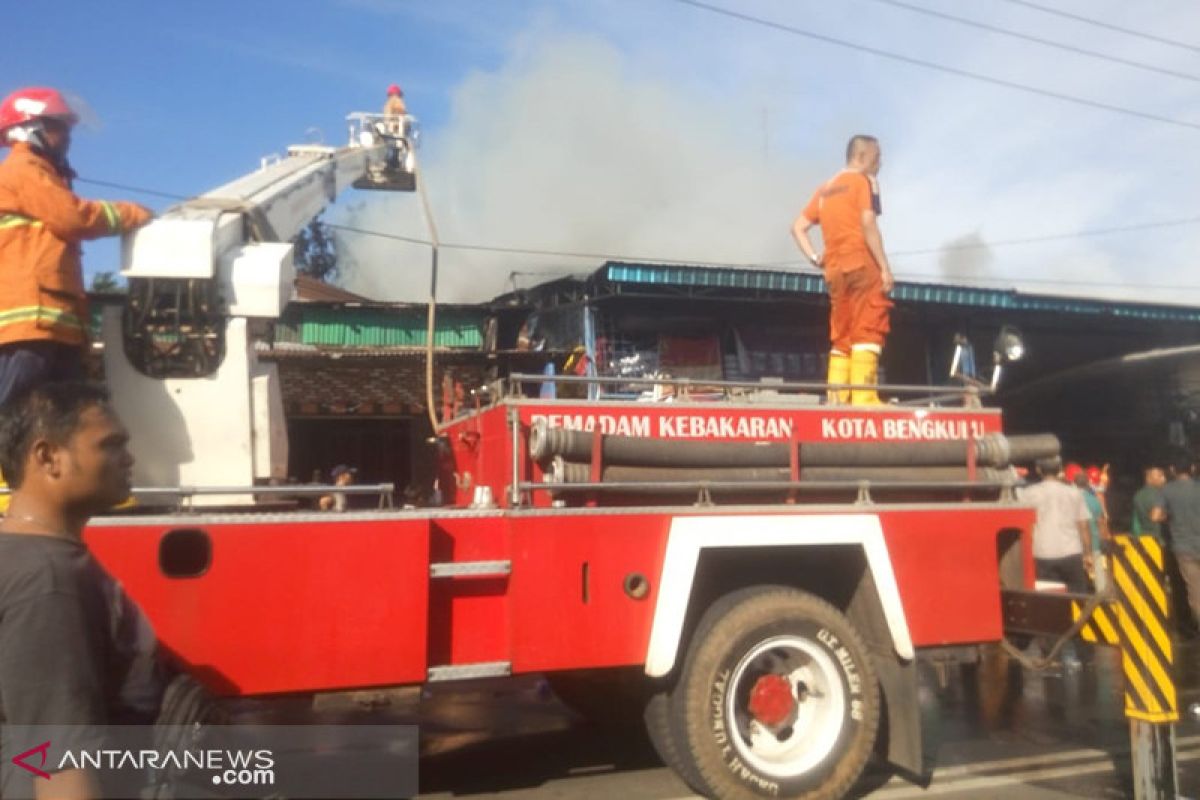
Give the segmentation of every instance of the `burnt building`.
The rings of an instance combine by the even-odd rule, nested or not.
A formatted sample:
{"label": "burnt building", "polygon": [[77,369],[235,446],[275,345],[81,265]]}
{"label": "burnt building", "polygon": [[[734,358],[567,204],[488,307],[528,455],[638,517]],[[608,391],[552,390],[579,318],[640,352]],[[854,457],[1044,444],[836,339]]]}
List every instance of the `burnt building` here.
{"label": "burnt building", "polygon": [[[1129,466],[1164,457],[1170,448],[1200,443],[1200,351],[1188,346],[1200,340],[1200,308],[1086,299],[953,285],[899,282],[893,293],[892,331],[881,364],[881,383],[951,385],[950,369],[958,336],[972,344],[981,379],[990,378],[994,340],[1005,325],[1018,329],[1025,343],[1024,357],[1004,370],[997,394],[983,400],[1004,407],[1009,431],[1058,433],[1068,458]],[[528,307],[535,333],[559,351],[589,344],[600,375],[667,375],[699,379],[824,381],[828,348],[828,302],[822,277],[811,272],[609,262],[586,277],[557,279],[498,299],[497,303]]]}

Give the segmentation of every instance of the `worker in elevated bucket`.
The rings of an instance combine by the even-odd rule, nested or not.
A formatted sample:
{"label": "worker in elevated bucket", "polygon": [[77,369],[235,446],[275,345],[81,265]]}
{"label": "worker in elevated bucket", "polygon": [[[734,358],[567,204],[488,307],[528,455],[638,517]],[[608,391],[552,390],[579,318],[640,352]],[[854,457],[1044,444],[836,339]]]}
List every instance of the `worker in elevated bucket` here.
{"label": "worker in elevated bucket", "polygon": [[[881,149],[876,137],[855,134],[847,145],[845,168],[819,188],[794,223],[792,231],[797,245],[813,265],[823,268],[831,302],[830,320],[831,340],[828,375],[829,384],[855,384],[867,387],[851,391],[830,390],[829,401],[873,406],[880,403],[876,389],[879,360],[890,325],[891,293],[894,281],[876,221],[881,211],[877,178],[881,163]],[[808,232],[819,223],[825,248],[823,256],[818,256]]]}
{"label": "worker in elevated bucket", "polygon": [[81,260],[81,241],[126,233],[150,221],[153,212],[135,203],[82,200],[71,190],[74,173],[67,160],[72,128],[80,117],[62,93],[52,88],[31,87],[12,92],[0,105],[0,145],[13,148],[0,166],[0,317],[0,407],[15,395],[47,381],[82,378],[89,319]]}
{"label": "worker in elevated bucket", "polygon": [[396,84],[390,84],[387,91],[387,98],[384,105],[383,112],[390,133],[401,136],[405,134],[404,124],[407,113],[406,103],[403,98],[403,92],[400,86]]}
{"label": "worker in elevated bucket", "polygon": [[[403,145],[407,151],[408,122],[407,109],[403,96],[403,92],[400,86],[392,83],[388,88],[387,95],[383,110],[385,130],[390,136],[405,140]],[[394,140],[389,140],[386,161],[388,168],[394,170],[400,168],[401,148]]]}

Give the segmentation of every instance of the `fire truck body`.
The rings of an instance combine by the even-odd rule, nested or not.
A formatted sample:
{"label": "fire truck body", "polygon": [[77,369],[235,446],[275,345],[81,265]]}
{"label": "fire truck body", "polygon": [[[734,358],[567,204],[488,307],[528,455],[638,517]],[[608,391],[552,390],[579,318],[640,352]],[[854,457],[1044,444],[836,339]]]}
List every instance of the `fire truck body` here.
{"label": "fire truck body", "polygon": [[870,574],[895,655],[910,660],[916,648],[995,641],[1001,637],[999,547],[1031,523],[1029,510],[1009,504],[978,503],[960,507],[880,506],[859,510],[839,506],[761,507],[375,512],[328,514],[129,517],[99,518],[88,531],[89,546],[150,614],[163,643],[224,695],[325,691],[423,682],[427,679],[637,665],[653,677],[665,676],[676,664],[686,616],[700,597],[697,576],[724,560],[750,567],[744,576],[722,576],[719,582],[752,585],[770,577],[837,599]]}
{"label": "fire truck body", "polygon": [[[1003,637],[1000,587],[1032,587],[1031,512],[1003,489],[983,485],[987,498],[963,499],[968,488],[913,482],[903,502],[873,502],[867,484],[840,485],[844,501],[805,502],[804,496],[731,505],[693,504],[609,505],[621,494],[526,481],[548,475],[529,454],[534,431],[554,421],[601,430],[662,431],[703,439],[711,430],[785,439],[802,453],[811,436],[899,441],[995,434],[999,415],[982,410],[793,408],[716,403],[640,404],[510,400],[465,415],[443,430],[451,448],[443,464],[459,508],[344,513],[246,513],[104,518],[88,529],[88,545],[150,615],[164,645],[211,689],[226,696],[321,692],[543,672],[580,708],[645,708],[650,732],[665,760],[700,791],[726,796],[797,793],[813,787],[837,797],[868,756],[885,707],[887,757],[912,773],[923,769],[914,657],[922,649],[995,641]],[[686,721],[713,703],[703,695],[724,682],[731,686],[724,716],[744,730],[729,760],[704,731],[719,723]],[[464,508],[469,497],[506,497],[506,507]],[[757,612],[765,629],[749,628],[748,641],[729,641]],[[955,501],[921,501],[922,490],[960,492]],[[804,489],[802,480],[772,490]]]}
{"label": "fire truck body", "polygon": [[254,339],[290,296],[291,240],[301,222],[349,180],[368,188],[413,189],[412,174],[389,174],[377,164],[389,144],[370,124],[344,148],[296,148],[265,172],[164,214],[129,243],[130,303],[104,323],[106,369],[117,408],[129,423],[142,486],[179,495],[199,490],[202,513],[148,509],[96,519],[86,532],[88,546],[147,612],[165,649],[211,690],[227,697],[350,690],[543,672],[563,698],[586,711],[634,710],[665,760],[697,792],[720,797],[840,797],[851,787],[878,740],[889,761],[915,774],[924,768],[914,661],[922,649],[992,642],[1003,637],[1000,587],[1032,588],[1031,510],[1012,497],[1017,441],[1003,437],[998,410],[952,407],[924,388],[915,404],[857,408],[823,404],[818,387],[711,385],[708,393],[678,382],[673,402],[527,399],[530,377],[495,387],[474,409],[453,408],[434,439],[441,508],[318,513],[253,504],[257,489],[280,476],[287,457],[276,374],[257,360]]}

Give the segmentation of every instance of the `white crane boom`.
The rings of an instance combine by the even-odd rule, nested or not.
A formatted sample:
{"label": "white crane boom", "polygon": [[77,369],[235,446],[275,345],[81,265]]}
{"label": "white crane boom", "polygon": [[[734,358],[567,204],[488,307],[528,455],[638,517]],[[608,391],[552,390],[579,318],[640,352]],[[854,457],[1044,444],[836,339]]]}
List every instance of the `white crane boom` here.
{"label": "white crane boom", "polygon": [[[254,485],[258,481],[286,477],[287,444],[280,387],[275,365],[259,363],[254,348],[254,320],[277,319],[294,296],[293,238],[347,187],[410,191],[416,186],[410,137],[389,133],[389,121],[377,115],[353,114],[349,144],[344,147],[305,145],[291,147],[283,157],[265,160],[258,170],[172,208],[124,240],[122,273],[130,284],[124,309],[107,309],[103,323],[105,372],[118,412],[132,423],[131,448],[136,459],[135,483],[147,487]],[[206,502],[219,505],[248,502],[251,495],[209,497]]]}

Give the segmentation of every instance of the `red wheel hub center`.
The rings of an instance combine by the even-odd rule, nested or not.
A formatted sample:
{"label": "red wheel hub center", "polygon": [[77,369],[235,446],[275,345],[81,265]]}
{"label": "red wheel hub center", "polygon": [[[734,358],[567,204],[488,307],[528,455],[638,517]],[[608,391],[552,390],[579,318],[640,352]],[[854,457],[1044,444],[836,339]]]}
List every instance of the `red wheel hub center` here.
{"label": "red wheel hub center", "polygon": [[780,675],[770,674],[759,678],[752,689],[749,700],[749,711],[757,721],[770,727],[778,726],[786,722],[796,707],[796,702],[791,685],[787,679]]}

